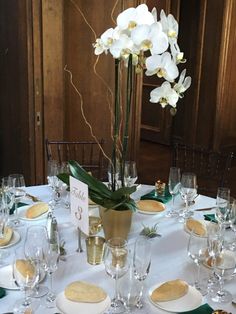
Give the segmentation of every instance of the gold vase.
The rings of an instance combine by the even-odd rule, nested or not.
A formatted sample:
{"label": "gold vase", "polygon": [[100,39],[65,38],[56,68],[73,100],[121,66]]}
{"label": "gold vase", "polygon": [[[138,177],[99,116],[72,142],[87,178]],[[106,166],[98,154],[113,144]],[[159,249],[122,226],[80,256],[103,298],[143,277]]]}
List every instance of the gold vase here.
{"label": "gold vase", "polygon": [[102,220],[102,222],[105,238],[107,240],[113,237],[121,237],[125,239],[127,239],[128,235],[129,234],[132,221],[132,211],[130,210],[125,210],[121,211],[110,209],[106,209],[102,207],[100,207],[100,216]]}

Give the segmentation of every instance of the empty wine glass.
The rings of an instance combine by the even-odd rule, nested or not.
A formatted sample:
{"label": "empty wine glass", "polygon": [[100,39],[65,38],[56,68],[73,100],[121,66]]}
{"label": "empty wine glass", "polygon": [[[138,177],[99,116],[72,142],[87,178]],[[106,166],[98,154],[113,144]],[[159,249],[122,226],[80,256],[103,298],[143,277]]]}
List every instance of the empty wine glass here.
{"label": "empty wine glass", "polygon": [[56,296],[54,292],[53,291],[53,273],[57,270],[60,253],[59,235],[57,231],[54,231],[54,237],[52,242],[51,240],[47,247],[45,253],[45,269],[48,274],[50,278],[50,285],[49,292],[46,299],[46,303],[47,307],[55,307],[54,302],[56,298]]}
{"label": "empty wine glass", "polygon": [[11,221],[14,227],[20,227],[24,225],[24,224],[18,217],[18,204],[24,197],[26,193],[25,190],[25,183],[24,176],[21,174],[10,174],[8,177],[8,185],[11,192],[14,196],[14,200],[15,208],[14,213],[15,219]]}
{"label": "empty wine glass", "polygon": [[56,176],[62,172],[64,168],[61,168],[61,165],[55,160],[49,160],[48,163],[48,174],[47,176],[48,184],[52,189],[53,192],[52,199],[50,202],[50,204],[52,207],[53,208],[61,202],[61,193],[63,185],[63,182]]}
{"label": "empty wine glass", "polygon": [[147,276],[149,272],[151,263],[151,242],[148,238],[143,236],[139,236],[136,240],[135,242],[134,251],[133,262],[134,274],[135,278],[141,282],[141,285],[140,294],[136,304],[136,307],[141,308],[143,307],[143,304],[141,300],[143,293],[143,289],[144,285],[143,283]]}
{"label": "empty wine glass", "polygon": [[230,292],[224,289],[224,281],[225,279],[229,279],[233,276],[236,266],[236,253],[232,251],[225,249],[223,249],[218,259],[215,263],[215,273],[219,280],[219,289],[216,294],[216,295],[212,297],[213,302],[224,303],[228,303],[232,301],[232,296]]}
{"label": "empty wine glass", "polygon": [[[39,274],[42,274],[43,269],[45,266],[45,255],[49,244],[48,243],[47,231],[45,227],[40,225],[36,225],[28,228],[26,234],[25,245],[24,243],[25,256],[30,259],[34,261],[37,268],[38,268]],[[30,296],[38,298],[43,296],[47,294],[49,290],[46,286],[41,285],[37,283],[34,290],[33,291]]]}
{"label": "empty wine glass", "polygon": [[197,266],[197,275],[194,284],[195,288],[200,291],[202,295],[208,294],[207,293],[207,289],[201,284],[200,279],[200,271],[202,263],[205,261],[208,244],[207,239],[206,237],[201,237],[195,236],[193,232],[191,232],[188,243],[188,249],[187,247],[188,252],[188,256],[192,259]]}
{"label": "empty wine glass", "polygon": [[219,187],[217,191],[216,206],[216,218],[221,228],[224,229],[225,227],[226,220],[230,210],[230,189],[228,188],[223,187]]}
{"label": "empty wine glass", "polygon": [[136,162],[134,161],[126,161],[124,167],[124,185],[129,187],[133,186],[135,182],[136,182],[138,177],[137,172]]}
{"label": "empty wine glass", "polygon": [[24,291],[24,298],[17,301],[14,306],[14,313],[29,313],[33,312],[38,303],[33,301],[27,296],[27,290],[32,289],[39,279],[39,273],[35,265],[34,261],[26,257],[25,256],[23,248],[20,247],[15,250],[15,254],[13,264],[13,277],[16,284],[20,289],[22,291]]}
{"label": "empty wine glass", "polygon": [[180,212],[179,216],[183,218],[181,219],[180,220],[180,221],[184,221],[187,218],[191,217],[193,214],[193,212],[189,210],[189,202],[193,200],[197,193],[197,181],[196,174],[192,173],[187,173],[187,172],[182,174],[181,178],[180,193],[183,198],[185,203],[185,207],[183,211]]}
{"label": "empty wine glass", "polygon": [[234,240],[231,245],[231,249],[234,250],[236,249],[236,199],[235,199],[231,202],[230,207],[230,211],[228,216],[229,220],[230,227],[231,229],[234,233]]}
{"label": "empty wine glass", "polygon": [[[8,202],[7,195],[6,197],[6,192],[2,191],[0,195],[0,239],[3,239],[5,236],[8,220],[9,214],[9,210],[7,205],[6,202]],[[0,265],[4,266],[5,260],[9,255],[9,251],[5,250],[7,249],[1,249],[0,247]]]}
{"label": "empty wine glass", "polygon": [[105,247],[104,257],[104,261],[105,269],[108,275],[115,279],[115,295],[111,303],[111,307],[109,313],[125,313],[125,306],[122,300],[120,300],[118,290],[118,278],[121,278],[128,271],[129,265],[128,254],[127,243],[125,239],[117,237],[115,237],[108,240]]}
{"label": "empty wine glass", "polygon": [[175,196],[179,193],[180,185],[180,180],[181,176],[180,172],[180,168],[176,167],[171,167],[169,173],[168,185],[170,194],[172,195],[172,208],[167,212],[166,216],[169,217],[175,217],[178,215],[174,206]]}

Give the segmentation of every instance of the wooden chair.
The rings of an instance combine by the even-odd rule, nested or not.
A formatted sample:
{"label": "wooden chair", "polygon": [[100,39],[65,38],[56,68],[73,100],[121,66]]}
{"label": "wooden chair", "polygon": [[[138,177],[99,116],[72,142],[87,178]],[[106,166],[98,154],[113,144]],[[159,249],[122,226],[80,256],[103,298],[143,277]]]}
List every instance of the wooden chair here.
{"label": "wooden chair", "polygon": [[99,146],[99,145],[104,148],[104,139],[100,140],[99,143],[91,141],[51,141],[47,139],[45,140],[46,148],[47,160],[56,160],[62,163],[63,161],[76,160],[86,171],[90,171],[94,177],[99,179],[103,179],[104,175],[103,158],[102,152]]}
{"label": "wooden chair", "polygon": [[198,185],[198,193],[201,194],[207,195],[212,197],[216,197],[217,189],[220,186],[224,187],[228,186],[229,182],[228,183],[231,165],[234,155],[233,151],[227,153],[221,152],[209,151],[203,148],[187,146],[179,143],[174,143],[173,148],[172,161],[172,165],[180,168],[182,172],[192,172],[196,173],[197,177]]}

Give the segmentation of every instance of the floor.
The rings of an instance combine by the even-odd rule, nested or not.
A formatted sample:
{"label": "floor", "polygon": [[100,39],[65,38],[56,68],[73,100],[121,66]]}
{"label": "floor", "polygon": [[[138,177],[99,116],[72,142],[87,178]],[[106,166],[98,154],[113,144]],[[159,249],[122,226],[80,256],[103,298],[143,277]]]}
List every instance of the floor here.
{"label": "floor", "polygon": [[[170,147],[163,145],[146,141],[140,141],[140,151],[138,165],[138,174],[139,178],[138,181],[147,184],[153,184],[158,180],[168,183],[168,177],[169,169],[171,165],[171,151]],[[231,190],[231,196],[236,197],[236,160],[234,160],[234,166],[231,168],[229,182],[229,186]]]}

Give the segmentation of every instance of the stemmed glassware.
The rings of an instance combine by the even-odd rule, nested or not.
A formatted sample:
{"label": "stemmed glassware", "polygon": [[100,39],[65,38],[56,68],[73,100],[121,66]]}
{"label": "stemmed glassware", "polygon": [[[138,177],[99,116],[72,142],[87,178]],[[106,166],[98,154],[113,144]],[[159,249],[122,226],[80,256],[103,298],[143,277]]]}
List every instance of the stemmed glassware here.
{"label": "stemmed glassware", "polygon": [[179,193],[181,176],[180,172],[180,168],[176,167],[171,167],[169,173],[168,185],[170,194],[172,195],[172,208],[167,212],[166,217],[176,217],[177,215],[176,208],[175,210],[174,204],[175,198],[178,193]]}
{"label": "stemmed glassware", "polygon": [[137,180],[138,177],[136,163],[135,161],[126,161],[124,167],[124,182],[125,186],[126,186],[130,187],[134,185]]}
{"label": "stemmed glassware", "polygon": [[108,240],[105,247],[104,257],[104,261],[105,269],[108,275],[115,279],[115,295],[111,303],[111,307],[109,313],[125,313],[125,306],[122,300],[120,300],[118,290],[118,278],[121,278],[128,271],[129,267],[129,263],[127,243],[125,239],[119,237],[115,237]]}
{"label": "stemmed glassware", "polygon": [[[40,225],[36,225],[28,228],[27,230],[25,244],[24,243],[25,256],[34,262],[38,270],[40,275],[42,274],[43,268],[45,268],[45,255],[48,248],[49,242],[48,243],[47,231],[45,227]],[[33,293],[29,296],[38,298],[43,296],[47,294],[49,290],[46,286],[41,285],[37,283],[33,292]]]}
{"label": "stemmed glassware", "polygon": [[50,202],[50,204],[53,208],[61,202],[61,193],[63,185],[63,182],[56,176],[63,171],[60,164],[55,160],[49,160],[48,163],[48,174],[47,176],[48,184],[52,189],[53,192],[52,199]]}
{"label": "stemmed glassware", "polygon": [[231,246],[231,249],[235,250],[236,248],[236,199],[233,199],[230,205],[230,211],[228,215],[229,222],[231,230],[234,232],[234,240]]}
{"label": "stemmed glassware", "polygon": [[8,177],[8,185],[11,193],[13,193],[14,197],[15,210],[14,212],[15,218],[12,222],[13,226],[16,227],[20,227],[24,225],[24,224],[18,217],[18,204],[23,197],[24,199],[25,193],[26,195],[25,188],[25,183],[24,176],[21,174],[10,174]]}
{"label": "stemmed glassware", "polygon": [[227,217],[230,211],[230,189],[228,188],[223,187],[219,187],[217,191],[216,206],[216,218],[222,230],[224,230]]}
{"label": "stemmed glassware", "polygon": [[194,285],[196,289],[200,291],[202,295],[208,294],[207,293],[207,289],[202,284],[201,286],[200,277],[200,271],[202,263],[206,260],[206,254],[208,245],[207,238],[208,237],[203,237],[197,236],[192,232],[191,232],[188,243],[188,249],[187,247],[188,252],[188,256],[192,259],[197,266],[197,274]]}
{"label": "stemmed glassware", "polygon": [[141,308],[143,307],[143,304],[141,300],[142,298],[143,293],[144,281],[146,279],[150,269],[151,261],[151,242],[148,238],[143,236],[139,236],[136,240],[135,242],[134,251],[133,262],[134,274],[135,278],[141,282],[141,286],[140,293],[139,297],[137,301],[136,307]]}
{"label": "stemmed glassware", "polygon": [[180,193],[184,200],[185,204],[185,209],[178,215],[182,217],[183,221],[184,220],[192,216],[193,214],[193,212],[189,210],[189,202],[193,200],[197,193],[197,181],[196,174],[192,173],[187,173],[187,172],[182,174],[181,178]]}
{"label": "stemmed glassware", "polygon": [[230,279],[231,277],[234,273],[236,266],[236,256],[235,252],[225,249],[223,249],[220,255],[218,260],[217,261],[216,259],[214,271],[215,269],[215,274],[219,280],[219,289],[216,294],[216,295],[212,297],[213,302],[224,303],[228,303],[232,301],[232,296],[230,292],[226,290],[224,290],[224,280],[226,279]]}
{"label": "stemmed glassware", "polygon": [[22,247],[18,247],[15,251],[15,255],[13,263],[13,277],[16,284],[20,289],[20,290],[24,291],[24,298],[16,302],[14,306],[14,313],[24,313],[29,312],[29,313],[33,312],[33,307],[38,303],[32,301],[27,295],[27,290],[32,289],[39,279],[39,273],[37,268],[33,260],[25,257],[24,251]]}
{"label": "stemmed glassware", "polygon": [[108,165],[108,181],[109,187],[115,186],[115,189],[117,189],[119,188],[121,183],[120,180],[120,163],[117,159],[115,165],[112,165],[110,162]]}
{"label": "stemmed glassware", "polygon": [[47,307],[55,307],[54,302],[56,298],[56,296],[54,292],[53,291],[53,273],[57,270],[59,261],[60,251],[59,236],[57,231],[54,231],[53,241],[49,241],[49,243],[45,251],[45,269],[48,274],[50,278],[50,285],[49,292],[46,299],[47,305]]}

